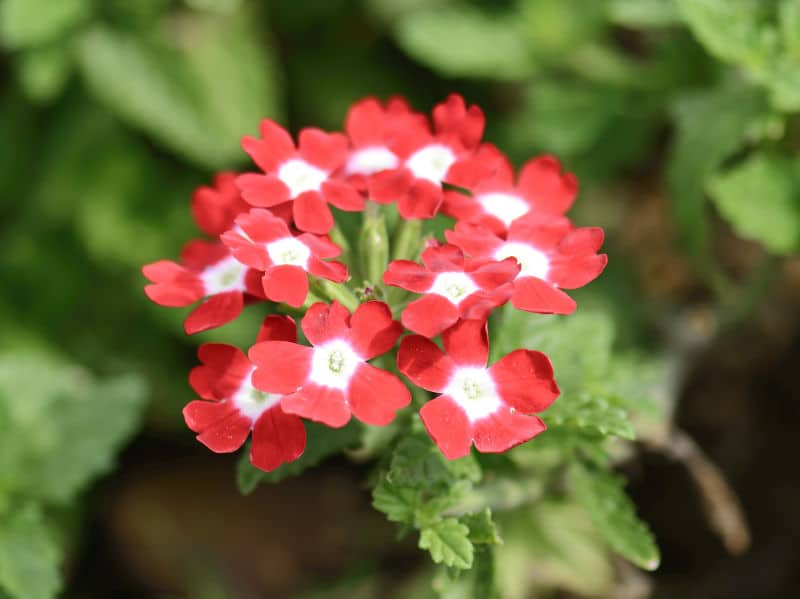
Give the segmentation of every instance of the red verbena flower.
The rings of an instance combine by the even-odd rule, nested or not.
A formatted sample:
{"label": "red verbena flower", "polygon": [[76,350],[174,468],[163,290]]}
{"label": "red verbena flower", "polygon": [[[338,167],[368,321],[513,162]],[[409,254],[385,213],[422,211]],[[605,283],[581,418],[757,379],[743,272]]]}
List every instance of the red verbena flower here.
{"label": "red verbena flower", "polygon": [[518,261],[520,270],[513,282],[513,292],[510,299],[515,308],[531,312],[542,313],[570,314],[576,309],[576,302],[562,290],[581,287],[596,278],[603,270],[607,262],[607,255],[597,253],[604,240],[603,230],[597,227],[574,228],[566,217],[543,218],[532,214],[511,222],[506,240],[480,226],[458,222],[454,231],[445,231],[447,240],[475,258],[502,260],[512,257]]}
{"label": "red verbena flower", "polygon": [[477,168],[461,169],[453,183],[471,191],[472,197],[456,191],[446,191],[441,212],[461,221],[481,224],[501,235],[505,234],[513,221],[531,212],[544,215],[563,215],[571,206],[578,192],[578,181],[572,173],[564,173],[560,163],[555,157],[544,155],[528,161],[521,169],[517,183],[514,183],[513,168],[506,158],[501,156],[498,151],[494,160],[490,161],[488,169],[487,162]]}
{"label": "red verbena flower", "polygon": [[263,272],[263,291],[267,298],[276,302],[284,302],[295,307],[301,306],[306,299],[309,289],[309,274],[336,282],[342,282],[348,278],[347,267],[341,263],[322,259],[338,256],[341,252],[340,248],[326,237],[320,237],[307,233],[294,236],[284,221],[263,209],[252,209],[249,213],[240,215],[236,220],[237,230],[228,231],[221,236],[222,241],[229,247],[234,257],[244,264]]}
{"label": "red verbena flower", "polygon": [[301,326],[312,347],[278,341],[260,342],[250,349],[249,357],[258,367],[253,376],[253,384],[264,391],[287,394],[281,402],[284,411],[335,427],[344,426],[353,415],[366,424],[383,426],[392,421],[396,411],[410,404],[410,392],[395,375],[371,365],[367,361],[388,351],[393,347],[402,331],[400,323],[393,320],[388,306],[382,302],[372,301],[361,304],[351,316],[348,310],[335,301],[330,306],[319,302],[311,306],[301,322]]}
{"label": "red verbena flower", "polygon": [[[203,344],[197,353],[203,364],[190,372],[190,384],[202,400],[195,400],[185,406],[183,413],[187,426],[198,434],[197,439],[213,451],[219,453],[233,452],[241,447],[252,431],[250,458],[252,465],[266,471],[273,470],[282,464],[297,459],[303,453],[306,442],[305,428],[300,417],[283,412],[280,403],[282,395],[265,393],[252,386],[251,378],[255,367],[238,348],[223,344]],[[272,341],[296,342],[296,324],[288,316],[268,315],[258,335],[258,341]]]}
{"label": "red verbena flower", "polygon": [[173,307],[184,307],[206,298],[185,318],[184,327],[187,334],[193,334],[220,326],[235,319],[241,312],[245,303],[261,300],[264,296],[260,283],[261,273],[249,268],[234,258],[230,251],[221,243],[197,240],[187,243],[181,254],[181,264],[167,260],[162,260],[143,266],[142,273],[152,283],[145,286],[145,294],[156,304]]}
{"label": "red verbena flower", "polygon": [[306,128],[300,131],[297,149],[289,134],[275,122],[265,118],[261,123],[261,139],[245,136],[242,142],[243,147],[265,174],[248,173],[239,176],[236,181],[245,200],[253,206],[270,208],[291,205],[294,224],[299,230],[320,234],[327,233],[333,228],[334,222],[329,203],[343,210],[358,211],[364,208],[364,198],[359,192],[344,181],[334,177],[344,165],[348,155],[348,139],[341,133],[328,133],[316,128]]}
{"label": "red verbena flower", "polygon": [[391,146],[400,134],[407,134],[408,130],[424,133],[429,130],[426,116],[412,111],[405,99],[398,97],[390,98],[384,107],[376,98],[369,97],[357,102],[350,107],[345,122],[345,129],[351,144],[351,149],[344,167],[344,174],[349,182],[362,191],[366,191],[368,182],[375,173],[395,169],[400,165],[400,158],[392,151]]}
{"label": "red verbena flower", "polygon": [[431,218],[436,214],[443,199],[442,182],[448,182],[448,174],[453,166],[472,158],[482,136],[485,122],[482,111],[475,104],[467,108],[462,97],[454,94],[433,109],[434,131],[414,127],[408,128],[397,135],[390,149],[402,161],[397,168],[376,173],[369,181],[369,197],[379,203],[389,203],[397,201],[399,213],[404,218],[418,219]]}
{"label": "red verbena flower", "polygon": [[525,349],[518,349],[506,355],[490,367],[486,367],[489,349],[485,321],[463,320],[441,334],[445,352],[430,340],[419,335],[412,335],[402,339],[397,358],[398,369],[415,384],[440,395],[428,402],[420,409],[420,416],[431,437],[448,459],[454,459],[468,455],[472,443],[481,452],[497,453],[505,451],[532,438],[546,429],[544,422],[531,414],[545,410],[559,395],[550,360],[543,353]]}
{"label": "red verbena flower", "polygon": [[192,196],[191,207],[192,214],[197,225],[202,231],[214,238],[232,227],[235,219],[239,214],[249,211],[251,207],[248,203],[244,201],[235,182],[238,174],[231,172],[220,172],[215,176],[213,186],[203,186],[198,188]]}
{"label": "red verbena flower", "polygon": [[461,318],[485,320],[492,309],[503,304],[509,299],[512,289],[510,283],[521,269],[515,259],[465,259],[462,250],[452,244],[426,248],[422,254],[423,266],[409,260],[395,260],[389,264],[383,278],[384,283],[424,295],[411,303],[404,309],[401,319],[404,327],[428,337],[433,337],[454,324]]}

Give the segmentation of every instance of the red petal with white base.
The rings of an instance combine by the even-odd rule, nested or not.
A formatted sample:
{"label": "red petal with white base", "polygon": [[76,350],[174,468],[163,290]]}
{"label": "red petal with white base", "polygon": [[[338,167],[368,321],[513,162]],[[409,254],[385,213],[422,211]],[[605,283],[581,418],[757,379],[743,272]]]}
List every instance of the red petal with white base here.
{"label": "red petal with white base", "polygon": [[438,346],[428,339],[419,335],[411,335],[402,339],[397,356],[397,366],[400,372],[417,385],[429,391],[440,392],[446,388],[455,368],[453,360],[443,352]]}
{"label": "red petal with white base", "polygon": [[511,302],[514,307],[520,310],[544,314],[572,314],[577,307],[575,300],[552,284],[535,277],[520,277],[514,283],[514,290],[511,297]]}
{"label": "red petal with white base", "polygon": [[203,365],[193,368],[190,374],[190,383],[195,391],[203,398],[221,400],[229,397],[239,389],[244,379],[251,371],[252,365],[243,352],[236,347],[225,344],[212,343],[201,345],[198,351],[198,357]]}
{"label": "red petal with white base", "polygon": [[473,423],[474,445],[480,451],[486,453],[501,453],[529,440],[546,429],[544,422],[538,417],[525,415],[518,412],[512,412],[506,408],[502,408],[496,412]]}
{"label": "red petal with white base", "polygon": [[537,209],[553,214],[563,214],[570,208],[578,193],[578,181],[572,173],[564,173],[559,161],[553,156],[545,155],[530,160],[522,167],[519,178],[518,187],[519,191],[532,201]]}
{"label": "red petal with white base", "polygon": [[433,284],[435,279],[435,275],[422,266],[414,262],[407,260],[394,260],[388,266],[383,276],[383,282],[387,285],[400,287],[416,293],[423,293],[429,289]]}
{"label": "red petal with white base", "polygon": [[301,158],[310,164],[330,172],[335,170],[342,166],[347,156],[348,140],[342,133],[329,133],[317,128],[310,127],[302,129],[299,134],[299,142],[298,147]]}
{"label": "red petal with white base", "polygon": [[401,316],[401,320],[404,326],[410,330],[430,338],[434,337],[457,322],[460,316],[459,308],[443,296],[433,294],[424,296],[407,305]]}
{"label": "red petal with white base", "polygon": [[445,456],[451,460],[463,457],[469,454],[472,441],[472,427],[464,411],[448,396],[442,395],[426,403],[420,410],[420,415],[429,434]]}
{"label": "red petal with white base", "polygon": [[329,305],[322,302],[318,302],[309,307],[301,322],[301,327],[307,338],[312,345],[320,345],[330,340],[349,337],[350,331],[349,325],[350,317],[349,311],[335,300]]}
{"label": "red petal with white base", "polygon": [[387,304],[377,301],[370,301],[360,305],[353,314],[350,320],[351,333],[350,338],[352,347],[363,359],[368,360],[385,353],[393,347],[402,333],[403,328],[400,322],[393,320],[391,311]]}
{"label": "red petal with white base", "polygon": [[272,174],[265,175],[249,173],[238,176],[236,180],[236,184],[239,189],[244,200],[252,206],[259,207],[274,207],[287,202],[291,199],[289,188],[276,176]]}
{"label": "red petal with white base", "polygon": [[184,322],[184,331],[190,335],[221,326],[237,318],[242,311],[244,303],[244,299],[241,291],[229,291],[210,296],[207,300],[199,304],[189,315]]}
{"label": "red petal with white base", "polygon": [[453,245],[445,244],[427,248],[422,253],[421,258],[424,265],[431,271],[436,272],[463,271],[465,262],[463,251]]}
{"label": "red petal with white base", "polygon": [[340,428],[349,422],[351,414],[343,391],[335,388],[308,383],[295,393],[282,398],[281,406],[284,411],[290,414],[295,414],[314,421],[322,423],[333,428]]}
{"label": "red petal with white base", "polygon": [[306,300],[309,289],[308,275],[301,267],[290,265],[271,266],[265,274],[262,280],[264,292],[267,298],[278,303],[283,302],[293,307],[300,307]]}
{"label": "red petal with white base", "polygon": [[498,394],[505,403],[524,413],[540,412],[547,408],[558,396],[560,391],[553,377],[553,367],[548,357],[541,352],[523,349],[518,349],[508,354],[490,367],[489,372],[495,383]]}
{"label": "red petal with white base", "polygon": [[274,170],[283,162],[296,153],[294,143],[288,132],[275,122],[268,119],[263,119],[260,124],[261,139],[246,136],[242,140],[242,147],[251,157],[256,164],[266,172]]}
{"label": "red petal with white base", "polygon": [[376,426],[384,426],[388,424],[394,419],[396,411],[410,404],[411,398],[409,391],[395,375],[365,363],[361,363],[357,368],[350,382],[347,392],[347,400],[353,414],[364,423]]}
{"label": "red petal with white base", "polygon": [[293,203],[293,215],[295,224],[299,230],[317,234],[324,234],[329,232],[333,228],[334,222],[333,216],[328,205],[323,199],[319,192],[315,191],[307,191],[297,196]]}
{"label": "red petal with white base", "polygon": [[489,348],[487,326],[485,320],[462,320],[442,333],[442,339],[445,350],[456,364],[485,367],[488,358]]}
{"label": "red petal with white base", "polygon": [[276,405],[262,413],[253,427],[252,441],[250,451],[250,461],[255,467],[268,472],[274,470],[282,464],[293,461],[301,456],[304,451],[306,443],[306,434],[304,425],[299,417],[284,413],[280,406]]}
{"label": "red petal with white base", "polygon": [[248,357],[257,367],[252,376],[252,385],[258,389],[270,393],[294,393],[306,380],[311,369],[312,348],[284,341],[266,341],[254,345],[248,352]]}

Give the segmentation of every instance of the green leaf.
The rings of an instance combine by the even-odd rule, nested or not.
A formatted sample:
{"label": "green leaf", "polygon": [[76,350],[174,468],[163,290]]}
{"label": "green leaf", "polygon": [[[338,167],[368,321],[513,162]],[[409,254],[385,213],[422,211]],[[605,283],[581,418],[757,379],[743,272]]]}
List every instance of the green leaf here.
{"label": "green leaf", "polygon": [[648,570],[655,570],[660,562],[659,551],[651,531],[636,515],[634,506],[624,490],[622,478],[604,470],[576,463],[570,467],[569,476],[576,499],[586,510],[595,526],[612,548],[617,552],[637,565]]}
{"label": "green leaf", "polygon": [[490,508],[486,508],[479,513],[465,515],[460,518],[461,523],[467,526],[469,530],[469,539],[473,544],[490,545],[497,545],[502,544],[502,540],[499,535],[497,528],[492,518],[492,514]]}
{"label": "green leaf", "polygon": [[3,515],[0,519],[0,589],[14,599],[48,599],[55,597],[61,586],[60,566],[61,552],[55,542],[38,509],[31,504]]}
{"label": "green leaf", "polygon": [[673,108],[677,126],[677,135],[671,149],[667,174],[667,181],[674,198],[675,221],[684,244],[690,253],[697,257],[703,257],[708,251],[708,224],[705,214],[705,203],[704,192],[708,179],[724,160],[741,146],[752,126],[769,112],[762,94],[756,89],[735,82],[709,91],[698,92],[681,97]]}
{"label": "green leaf", "polygon": [[316,465],[328,457],[358,443],[360,435],[360,425],[353,419],[347,426],[337,429],[331,428],[318,423],[306,422],[307,445],[303,454],[297,460],[282,465],[272,472],[264,472],[254,467],[249,460],[249,452],[243,452],[239,460],[237,470],[237,482],[240,492],[246,495],[252,493],[260,483],[276,483],[290,476],[298,475],[307,469]]}
{"label": "green leaf", "polygon": [[680,14],[674,0],[609,0],[608,9],[609,19],[615,24],[633,28],[665,27],[680,22]]}
{"label": "green leaf", "polygon": [[586,393],[576,395],[562,396],[542,415],[545,419],[549,426],[572,426],[596,430],[604,435],[612,435],[632,440],[636,436],[626,411],[612,404],[613,399]]}
{"label": "green leaf", "polygon": [[0,487],[28,497],[59,504],[66,504],[93,479],[109,470],[120,447],[136,428],[145,402],[146,390],[142,380],[133,376],[124,376],[98,381],[82,368],[63,364],[44,354],[0,356],[0,408],[6,414],[0,421],[7,429],[0,437]]}
{"label": "green leaf", "polygon": [[5,47],[16,48],[34,46],[51,41],[63,35],[69,30],[88,18],[92,8],[92,0],[59,0],[55,2],[51,0],[4,0],[0,5],[0,39]]}
{"label": "green leaf", "polygon": [[708,184],[709,192],[718,210],[740,236],[760,242],[770,251],[777,254],[788,254],[800,247],[800,161],[786,157],[758,152],[732,168],[717,174]]}
{"label": "green leaf", "polygon": [[480,77],[494,79],[518,79],[529,75],[534,66],[527,42],[517,25],[517,20],[508,15],[488,14],[467,5],[430,7],[407,13],[398,21],[394,29],[394,36],[401,48],[413,58],[445,76]]}
{"label": "green leaf", "polygon": [[524,30],[534,53],[537,58],[544,58],[559,62],[564,61],[565,55],[571,53],[578,47],[592,41],[605,28],[605,1],[586,2],[582,0],[537,0],[536,2],[524,1],[518,2],[520,28]]}
{"label": "green leaf", "polygon": [[127,122],[143,130],[171,149],[203,167],[219,168],[243,162],[246,156],[239,147],[243,133],[254,132],[262,117],[277,117],[276,68],[267,49],[262,47],[250,21],[243,14],[234,17],[206,16],[197,14],[185,15],[143,36],[97,27],[84,36],[79,47],[79,60],[82,73],[94,94]]}
{"label": "green leaf", "polygon": [[414,524],[416,512],[420,502],[420,493],[418,489],[394,485],[386,481],[382,481],[373,491],[373,506],[378,510],[386,514],[388,520],[408,524]]}
{"label": "green leaf", "polygon": [[73,68],[73,57],[69,48],[62,45],[50,45],[29,50],[20,56],[17,66],[17,74],[23,89],[32,100],[42,102],[50,100],[59,94],[64,87]]}
{"label": "green leaf", "polygon": [[472,454],[456,460],[447,460],[433,443],[427,435],[421,434],[407,436],[399,443],[394,452],[387,477],[391,483],[405,487],[429,487],[442,484],[449,485],[460,479],[465,479],[475,482],[481,478],[481,469]]}
{"label": "green leaf", "polygon": [[461,569],[469,569],[473,564],[474,548],[468,537],[469,529],[454,518],[448,518],[423,529],[420,534],[419,547],[429,551],[434,562]]}

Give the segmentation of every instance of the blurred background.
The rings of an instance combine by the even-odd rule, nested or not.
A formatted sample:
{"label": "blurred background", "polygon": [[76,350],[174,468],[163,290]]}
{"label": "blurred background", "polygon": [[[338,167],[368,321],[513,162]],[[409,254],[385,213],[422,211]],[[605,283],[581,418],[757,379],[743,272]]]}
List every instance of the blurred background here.
{"label": "blurred background", "polygon": [[431,596],[429,558],[371,507],[365,481],[370,468],[337,457],[300,476],[241,497],[235,485],[235,456],[214,456],[195,442],[179,411],[193,397],[186,381],[198,343],[210,340],[248,345],[263,315],[254,308],[223,329],[187,339],[181,328],[185,311],[160,308],[145,300],[140,266],[155,259],[176,257],[183,242],[197,235],[187,207],[193,188],[210,182],[216,170],[251,168],[238,143],[267,115],[295,131],[305,125],[340,130],[349,104],[366,95],[402,95],[423,112],[453,91],[485,109],[488,138],[519,164],[539,152],[555,153],[580,178],[581,192],[571,215],[579,224],[605,227],[610,266],[578,299],[613,322],[616,348],[636,352],[666,374],[640,383],[660,404],[662,418],[643,427],[621,466],[641,517],[651,525],[662,551],[661,569],[645,575],[605,554],[568,512],[531,542],[536,558],[514,563],[502,586],[506,597],[795,597],[800,583],[800,489],[794,457],[800,452],[800,258],[800,0],[0,0],[0,487],[0,582],[12,596],[49,596],[60,586],[65,597],[268,597],[351,598]]}

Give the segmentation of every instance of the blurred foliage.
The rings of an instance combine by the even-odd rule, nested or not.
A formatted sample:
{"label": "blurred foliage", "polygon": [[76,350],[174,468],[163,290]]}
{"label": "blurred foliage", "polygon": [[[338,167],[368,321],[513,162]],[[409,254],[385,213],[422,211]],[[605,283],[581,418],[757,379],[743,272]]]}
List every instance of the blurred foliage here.
{"label": "blurred foliage", "polygon": [[[375,475],[374,505],[407,531],[419,531],[419,543],[440,566],[433,585],[441,597],[491,596],[485,585],[492,580],[503,597],[514,598],[558,588],[595,596],[609,593],[617,573],[606,546],[648,568],[658,559],[652,540],[608,467],[619,446],[639,432],[637,418],[655,413],[651,384],[663,370],[655,360],[614,343],[614,330],[624,331],[627,344],[648,337],[659,306],[645,306],[620,251],[621,214],[640,200],[632,181],[645,181],[669,198],[675,255],[688,257],[700,284],[717,291],[749,286],[749,274],[725,272],[713,242],[730,231],[776,255],[796,254],[800,241],[800,0],[308,0],[137,0],[0,0],[3,85],[0,95],[0,269],[0,431],[0,588],[12,597],[49,597],[60,587],[57,564],[74,531],[60,524],[62,512],[78,509],[74,499],[95,477],[107,472],[120,445],[136,428],[147,381],[150,403],[147,428],[189,442],[179,410],[192,396],[185,381],[197,341],[183,337],[180,310],[160,310],[144,300],[139,265],[175,254],[195,233],[187,207],[192,188],[208,182],[216,168],[250,168],[238,143],[265,115],[298,126],[340,127],[348,104],[361,96],[399,93],[424,110],[453,90],[486,109],[489,138],[519,163],[538,152],[553,152],[580,177],[583,193],[572,216],[586,225],[600,215],[609,233],[610,266],[606,278],[580,297],[600,311],[571,317],[530,319],[510,313],[492,346],[495,356],[522,345],[548,352],[565,395],[546,415],[549,433],[505,456],[446,462],[420,431],[404,438],[364,428],[313,436],[320,444],[294,467],[267,477],[240,467],[242,488],[296,473],[344,447],[363,460],[391,447],[391,455]],[[261,315],[251,310],[235,323],[199,338],[249,345]],[[535,562],[535,581],[518,575]],[[402,476],[410,469],[423,476],[415,482]]]}

